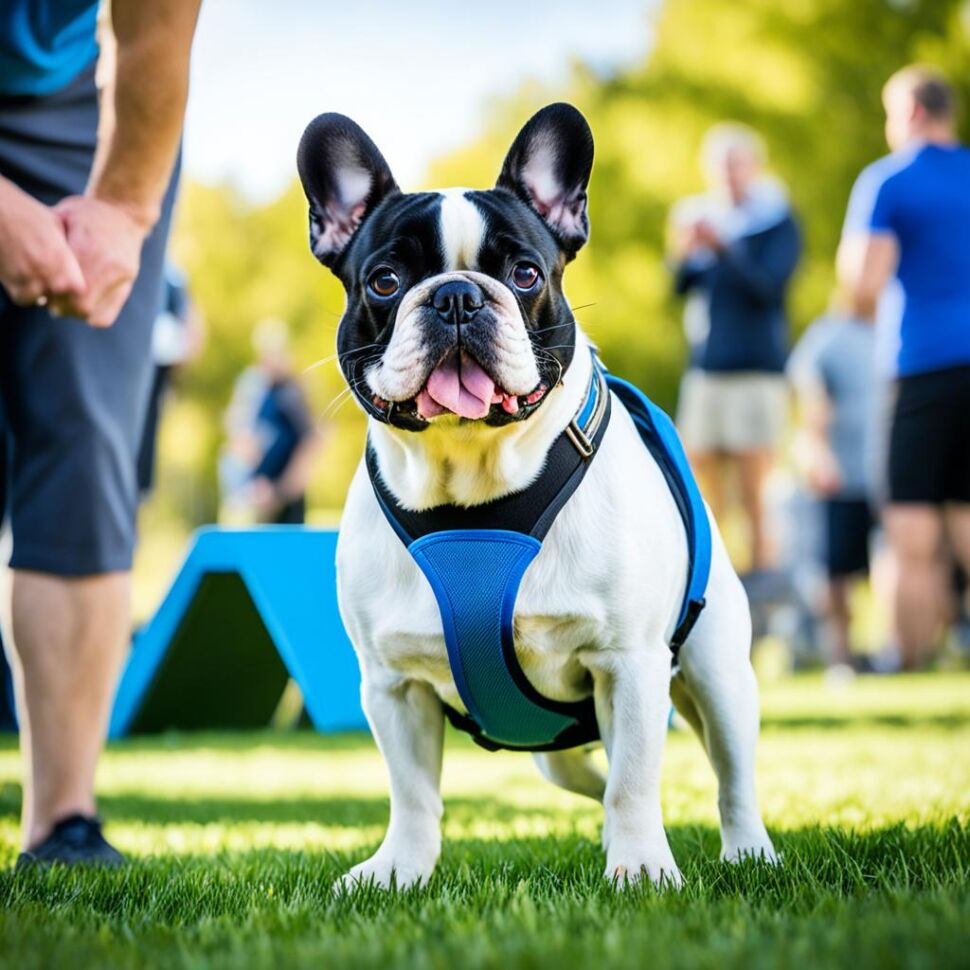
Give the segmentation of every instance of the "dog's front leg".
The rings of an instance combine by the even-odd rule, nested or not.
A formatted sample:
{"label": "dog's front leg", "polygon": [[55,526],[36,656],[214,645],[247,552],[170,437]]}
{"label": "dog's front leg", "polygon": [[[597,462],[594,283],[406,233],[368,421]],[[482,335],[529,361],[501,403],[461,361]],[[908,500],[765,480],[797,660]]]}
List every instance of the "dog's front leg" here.
{"label": "dog's front leg", "polygon": [[384,670],[365,670],[362,687],[363,706],[373,733],[389,772],[391,799],[389,828],[380,847],[372,857],[351,869],[337,884],[342,889],[372,881],[387,889],[394,883],[399,888],[428,882],[438,860],[441,843],[440,824],[443,809],[440,794],[440,782],[443,736],[443,713],[439,700],[427,684],[404,680]]}
{"label": "dog's front leg", "polygon": [[670,654],[666,647],[660,645],[638,653],[608,654],[607,664],[594,673],[596,713],[609,761],[609,768],[604,803],[604,845],[607,856],[606,877],[620,887],[637,882],[645,875],[656,885],[680,886],[681,877],[673,857],[663,825],[660,798],[660,775],[662,750],[666,735],[669,711]]}

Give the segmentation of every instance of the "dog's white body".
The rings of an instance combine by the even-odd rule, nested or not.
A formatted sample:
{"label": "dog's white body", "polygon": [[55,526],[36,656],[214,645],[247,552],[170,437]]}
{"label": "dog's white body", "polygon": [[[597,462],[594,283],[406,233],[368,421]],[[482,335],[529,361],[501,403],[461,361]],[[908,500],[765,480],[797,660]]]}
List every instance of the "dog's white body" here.
{"label": "dog's white body", "polygon": [[[718,777],[723,857],[775,857],[755,799],[754,756],[758,727],[758,693],[750,661],[750,620],[746,598],[712,520],[713,558],[706,607],[680,654],[680,673],[671,681],[670,641],[682,599],[687,572],[686,533],[665,479],[648,453],[623,405],[614,398],[612,420],[588,474],[557,518],[522,583],[516,607],[515,647],[524,672],[541,694],[572,701],[593,689],[598,720],[609,760],[608,779],[602,778],[581,750],[536,756],[542,773],[565,788],[604,800],[607,876],[623,883],[645,875],[674,884],[681,880],[663,828],[659,795],[660,762],[671,698],[703,740]],[[448,662],[439,612],[429,584],[381,513],[363,464],[350,487],[337,553],[341,613],[361,661],[363,704],[391,774],[390,830],[375,856],[351,870],[345,880],[404,885],[427,880],[439,856],[442,806],[439,791],[443,720],[438,698],[462,711]],[[421,434],[403,432],[371,420],[370,432],[384,480],[402,503],[419,509],[449,502],[474,505],[525,486],[540,470],[549,446],[575,413],[587,386],[591,365],[585,337],[578,330],[575,358],[562,383],[528,421],[498,429],[441,418]]]}
{"label": "dog's white body", "polygon": [[[341,278],[349,298],[338,336],[340,367],[369,418],[369,434],[383,482],[402,506],[420,511],[446,504],[472,507],[523,489],[540,473],[551,445],[579,410],[592,369],[588,341],[575,324],[561,288],[562,272],[589,235],[586,196],[593,158],[592,133],[577,109],[559,103],[540,110],[523,128],[507,154],[494,191],[401,194],[376,146],[349,118],[327,113],[313,120],[301,140],[297,162],[310,207],[310,248]],[[621,403],[614,398],[609,426],[587,473],[552,525],[520,585],[514,620],[515,649],[524,674],[543,695],[565,701],[592,695],[610,769],[603,779],[581,750],[536,756],[542,773],[567,789],[603,800],[607,876],[621,886],[643,877],[675,885],[681,880],[664,831],[659,794],[660,766],[671,698],[700,736],[718,775],[723,857],[775,857],[754,797],[754,758],[758,729],[757,688],[750,662],[750,622],[746,599],[715,528],[707,605],[680,654],[680,671],[672,681],[670,643],[683,597],[689,559],[685,529],[667,484]],[[341,885],[372,880],[383,886],[422,883],[431,875],[440,853],[440,779],[445,703],[463,710],[450,670],[438,606],[428,582],[384,517],[362,462],[350,489],[337,550],[340,610],[361,661],[363,705],[391,776],[391,817],[386,837],[374,856],[350,870]]]}

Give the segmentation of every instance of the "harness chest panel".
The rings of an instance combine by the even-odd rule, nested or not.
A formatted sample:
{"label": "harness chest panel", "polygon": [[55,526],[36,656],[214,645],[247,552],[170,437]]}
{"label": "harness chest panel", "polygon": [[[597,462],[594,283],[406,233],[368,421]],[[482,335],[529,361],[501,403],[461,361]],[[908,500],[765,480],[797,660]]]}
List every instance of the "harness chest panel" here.
{"label": "harness chest panel", "polygon": [[555,701],[536,692],[520,667],[514,649],[513,621],[518,590],[524,573],[542,548],[542,541],[559,511],[578,486],[598,450],[610,418],[611,392],[622,402],[670,486],[687,533],[689,560],[686,588],[671,649],[675,657],[703,607],[710,565],[711,533],[705,508],[671,419],[631,384],[605,373],[594,354],[591,381],[580,410],[551,447],[543,473],[526,489],[481,506],[464,508],[449,505],[419,512],[402,509],[381,479],[374,452],[369,446],[366,459],[371,481],[384,514],[428,580],[438,604],[453,678],[468,715],[446,706],[448,718],[485,748],[542,751],[575,747],[600,738],[592,697],[573,703]]}

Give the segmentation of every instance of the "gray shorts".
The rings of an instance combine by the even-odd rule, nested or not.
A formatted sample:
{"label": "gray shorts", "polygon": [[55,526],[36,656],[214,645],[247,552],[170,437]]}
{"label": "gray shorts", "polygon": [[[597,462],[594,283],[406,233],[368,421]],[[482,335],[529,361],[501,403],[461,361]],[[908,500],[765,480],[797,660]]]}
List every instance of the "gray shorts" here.
{"label": "gray shorts", "polygon": [[685,446],[690,451],[730,453],[773,448],[777,446],[787,415],[787,384],[783,375],[760,372],[713,372],[691,369],[685,374],[681,385],[677,424]]}
{"label": "gray shorts", "polygon": [[[0,287],[0,448],[6,448],[6,507],[13,533],[12,567],[66,576],[90,575],[131,568],[137,503],[136,460],[147,405],[152,367],[150,351],[152,327],[160,305],[163,261],[176,180],[173,175],[160,220],[143,247],[140,275],[118,320],[110,329],[96,330],[77,320],[54,318],[42,308],[14,306]],[[44,97],[0,98],[0,173],[48,205],[85,189],[95,146],[98,110],[92,67],[60,92]]]}

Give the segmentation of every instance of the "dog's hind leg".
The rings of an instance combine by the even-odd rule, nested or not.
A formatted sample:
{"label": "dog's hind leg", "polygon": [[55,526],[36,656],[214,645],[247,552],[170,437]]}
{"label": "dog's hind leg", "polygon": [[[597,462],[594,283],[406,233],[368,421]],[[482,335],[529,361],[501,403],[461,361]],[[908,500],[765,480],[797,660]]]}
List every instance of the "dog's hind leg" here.
{"label": "dog's hind leg", "polygon": [[675,691],[686,693],[685,716],[691,721],[690,708],[700,720],[697,728],[717,776],[722,841],[721,858],[733,861],[749,856],[775,861],[775,853],[758,808],[755,787],[755,754],[759,728],[758,687],[750,660],[751,626],[746,597],[719,541],[716,537],[707,605],[680,654],[680,681]]}
{"label": "dog's hind leg", "polygon": [[605,793],[606,779],[592,762],[588,751],[584,749],[570,749],[570,750],[536,753],[534,759],[542,775],[556,785],[568,791],[602,802]]}
{"label": "dog's hind leg", "polygon": [[672,703],[677,711],[691,727],[706,747],[706,741],[704,735],[704,727],[700,712],[687,687],[682,673],[678,672],[671,680],[670,691]]}

